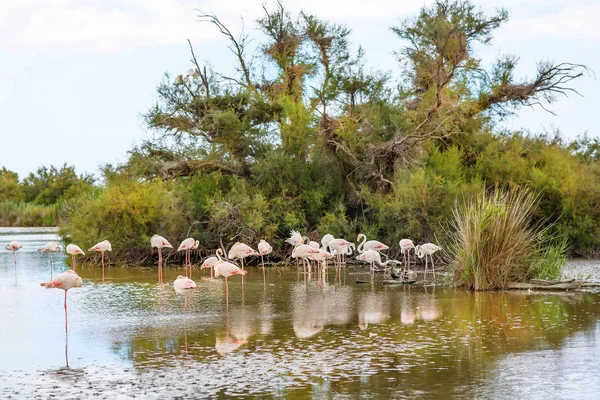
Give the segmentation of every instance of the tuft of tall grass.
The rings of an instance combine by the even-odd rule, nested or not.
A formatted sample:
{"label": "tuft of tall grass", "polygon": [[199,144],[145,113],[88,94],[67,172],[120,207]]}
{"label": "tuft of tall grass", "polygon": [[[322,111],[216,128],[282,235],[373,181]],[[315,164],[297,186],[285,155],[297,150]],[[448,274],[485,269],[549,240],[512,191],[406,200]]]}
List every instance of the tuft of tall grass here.
{"label": "tuft of tall grass", "polygon": [[58,221],[58,205],[41,205],[30,203],[18,203],[7,201],[5,202],[0,202],[0,226],[17,227],[43,227],[56,226]]}
{"label": "tuft of tall grass", "polygon": [[448,249],[453,258],[454,280],[456,285],[475,290],[502,289],[511,281],[524,281],[534,277],[558,278],[566,259],[565,253],[567,245],[566,241],[558,242],[549,235],[548,227],[532,224],[532,216],[539,203],[539,197],[526,189],[515,189],[504,191],[497,188],[489,192],[485,191],[471,200],[456,205],[454,209]]}

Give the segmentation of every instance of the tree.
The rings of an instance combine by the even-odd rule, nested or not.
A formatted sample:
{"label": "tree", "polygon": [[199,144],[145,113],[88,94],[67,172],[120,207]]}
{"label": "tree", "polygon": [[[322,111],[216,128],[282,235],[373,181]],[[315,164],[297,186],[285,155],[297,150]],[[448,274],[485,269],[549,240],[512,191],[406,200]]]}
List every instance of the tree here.
{"label": "tree", "polygon": [[0,202],[10,201],[15,203],[20,202],[23,198],[23,193],[20,185],[18,179],[18,174],[3,167],[0,170]]}
{"label": "tree", "polygon": [[35,173],[30,173],[23,181],[23,185],[24,201],[45,205],[54,204],[61,200],[72,198],[90,189],[94,181],[93,176],[84,174],[78,176],[73,166],[68,166],[65,164],[59,169],[53,166],[49,167],[39,167]]}

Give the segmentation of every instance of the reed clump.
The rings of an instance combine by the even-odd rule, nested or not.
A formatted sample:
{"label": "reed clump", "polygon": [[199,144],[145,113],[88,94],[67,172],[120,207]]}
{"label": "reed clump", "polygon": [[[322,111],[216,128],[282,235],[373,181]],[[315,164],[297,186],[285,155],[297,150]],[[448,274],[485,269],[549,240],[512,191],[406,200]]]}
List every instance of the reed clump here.
{"label": "reed clump", "polygon": [[560,277],[561,270],[566,261],[566,241],[558,240],[550,235],[550,226],[532,223],[532,217],[538,206],[540,197],[525,189],[515,189],[504,191],[497,188],[492,191],[484,191],[470,200],[455,206],[451,226],[451,238],[448,248],[453,258],[454,283],[458,286],[474,290],[504,289],[509,282],[524,281],[534,278],[555,279]]}

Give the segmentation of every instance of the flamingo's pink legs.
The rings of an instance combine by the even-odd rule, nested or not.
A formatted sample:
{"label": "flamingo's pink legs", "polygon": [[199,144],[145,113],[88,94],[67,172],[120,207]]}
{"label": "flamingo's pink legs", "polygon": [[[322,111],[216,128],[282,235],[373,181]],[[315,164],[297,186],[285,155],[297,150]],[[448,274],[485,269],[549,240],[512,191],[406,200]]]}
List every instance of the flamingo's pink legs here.
{"label": "flamingo's pink legs", "polygon": [[67,307],[67,302],[66,304],[67,298],[67,290],[65,290],[64,301],[65,320],[65,331],[68,332],[68,324]]}
{"label": "flamingo's pink legs", "polygon": [[229,293],[228,284],[228,279],[229,278],[225,277],[226,287],[226,304],[228,307],[228,291]]}
{"label": "flamingo's pink legs", "polygon": [[104,283],[105,277],[105,273],[104,268],[105,270],[104,263],[104,251],[101,251],[101,255],[102,273],[102,283]]}
{"label": "flamingo's pink legs", "polygon": [[52,258],[52,253],[50,253],[50,269],[51,277],[50,276],[51,280],[53,276]]}
{"label": "flamingo's pink legs", "polygon": [[159,246],[158,251],[158,257],[159,255],[158,264],[158,279],[159,283],[162,283],[162,250]]}
{"label": "flamingo's pink legs", "polygon": [[14,264],[15,280],[15,284],[17,284],[17,270],[16,257],[16,253],[17,252],[13,251],[14,260]]}
{"label": "flamingo's pink legs", "polygon": [[263,256],[261,253],[261,260],[263,272],[263,276],[264,290],[266,293],[266,278],[264,262]]}

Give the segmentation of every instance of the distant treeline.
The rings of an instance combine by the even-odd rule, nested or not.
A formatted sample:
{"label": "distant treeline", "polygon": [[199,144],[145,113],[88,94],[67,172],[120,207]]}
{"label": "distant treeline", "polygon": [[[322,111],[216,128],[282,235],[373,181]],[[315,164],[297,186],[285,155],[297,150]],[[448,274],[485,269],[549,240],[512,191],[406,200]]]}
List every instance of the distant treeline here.
{"label": "distant treeline", "polygon": [[57,226],[59,222],[59,211],[64,203],[73,198],[89,192],[92,188],[94,180],[91,175],[77,175],[73,166],[65,165],[60,168],[52,167],[41,167],[20,181],[18,174],[3,167],[0,170],[0,226]]}
{"label": "distant treeline", "polygon": [[57,212],[63,236],[84,246],[109,238],[115,256],[132,259],[148,253],[149,238],[156,232],[175,242],[193,235],[206,248],[217,248],[222,243],[242,241],[255,245],[262,237],[275,245],[280,253],[291,228],[315,238],[327,233],[353,240],[360,231],[392,246],[391,255],[397,252],[399,238],[411,238],[417,242],[435,241],[444,245],[454,204],[471,198],[487,188],[526,188],[541,196],[531,223],[554,224],[548,234],[567,238],[570,249],[589,254],[600,251],[600,142],[586,137],[566,143],[559,132],[541,135],[495,130],[497,124],[523,106],[542,106],[571,91],[569,82],[585,74],[586,67],[568,63],[540,62],[532,79],[514,77],[518,56],[503,55],[486,71],[475,51],[479,44],[489,44],[494,31],[509,18],[505,9],[487,16],[467,1],[438,1],[392,29],[399,41],[388,43],[400,60],[395,74],[367,69],[365,52],[350,43],[350,29],[309,14],[290,15],[280,3],[257,21],[258,35],[233,36],[215,15],[199,16],[226,36],[238,73],[228,75],[201,64],[192,46],[190,70],[176,77],[166,76],[157,89],[158,101],[144,116],[152,137],[131,150],[127,163],[103,168],[104,185],[90,191],[91,179],[74,175],[77,193],[55,196],[55,202],[44,203],[24,194],[21,200],[41,204],[60,204]]}

